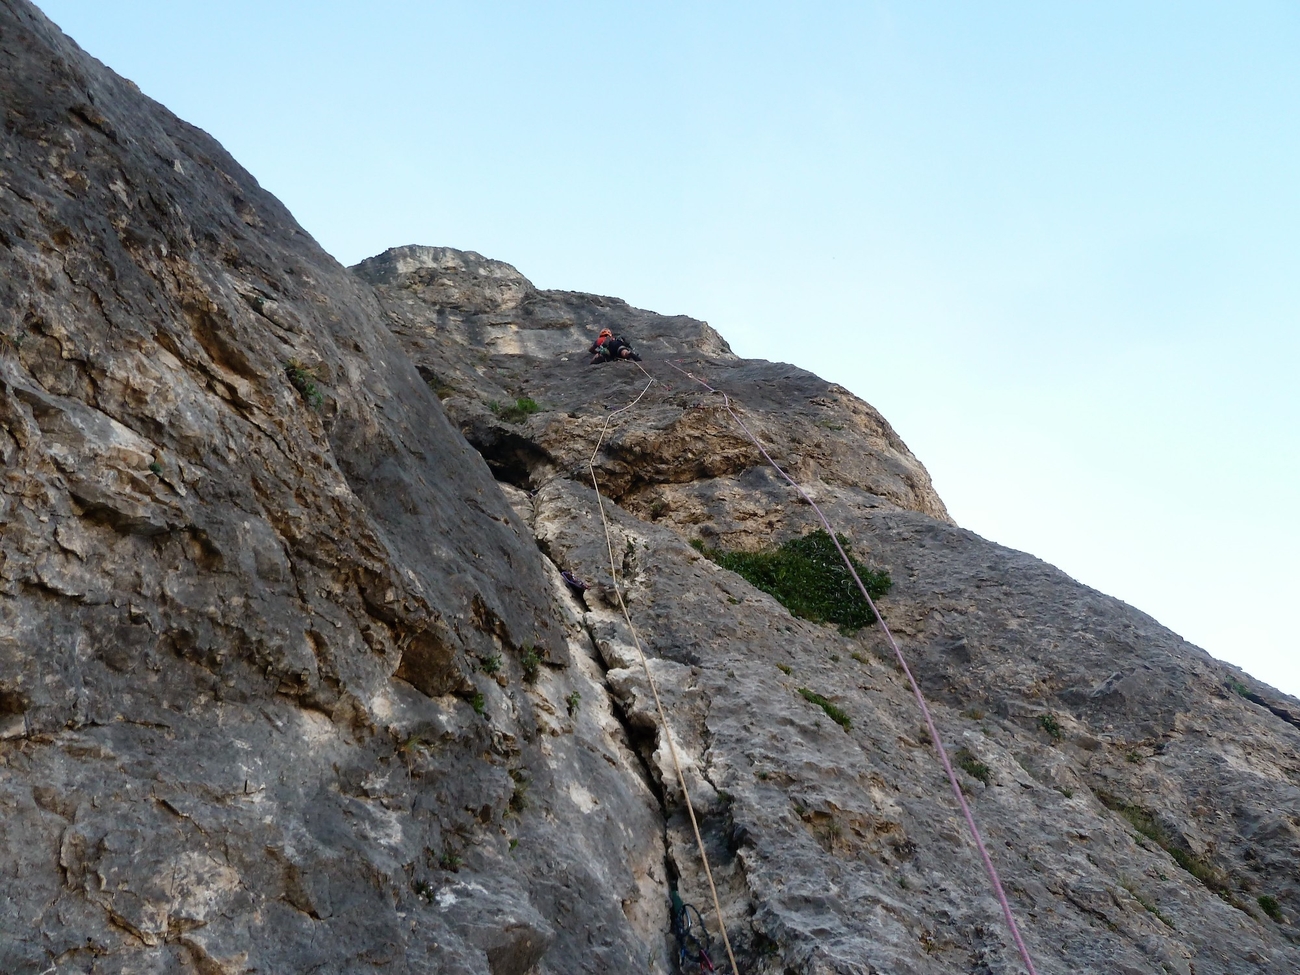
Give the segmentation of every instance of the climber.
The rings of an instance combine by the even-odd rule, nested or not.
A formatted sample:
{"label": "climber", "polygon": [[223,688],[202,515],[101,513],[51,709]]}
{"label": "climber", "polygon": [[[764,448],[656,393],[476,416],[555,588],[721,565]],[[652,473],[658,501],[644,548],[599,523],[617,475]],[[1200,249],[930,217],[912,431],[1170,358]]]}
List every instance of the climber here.
{"label": "climber", "polygon": [[593,355],[590,364],[594,365],[618,359],[628,359],[639,362],[642,358],[635,353],[625,339],[615,336],[611,330],[607,328],[601,330],[598,337],[588,351]]}

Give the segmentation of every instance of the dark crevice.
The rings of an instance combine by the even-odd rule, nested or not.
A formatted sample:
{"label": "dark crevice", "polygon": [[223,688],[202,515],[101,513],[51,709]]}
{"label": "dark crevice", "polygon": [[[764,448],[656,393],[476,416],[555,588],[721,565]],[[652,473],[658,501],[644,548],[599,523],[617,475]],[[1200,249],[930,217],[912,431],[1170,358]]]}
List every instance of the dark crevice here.
{"label": "dark crevice", "polygon": [[[662,783],[654,773],[650,759],[657,744],[658,726],[640,727],[630,721],[622,703],[606,684],[605,692],[610,704],[610,712],[623,729],[628,748],[640,764],[643,778],[657,802],[659,808],[663,843],[665,876],[675,886],[679,871],[672,855],[668,834],[669,816],[666,793]],[[584,621],[583,628],[591,647],[593,658],[603,678],[609,670],[601,654],[594,634]],[[543,552],[544,557],[559,569],[547,552]]]}
{"label": "dark crevice", "polygon": [[1248,691],[1240,695],[1245,699],[1265,709],[1277,717],[1300,730],[1300,718],[1287,709],[1269,702],[1253,692]]}
{"label": "dark crevice", "polygon": [[536,486],[533,482],[533,471],[551,464],[552,458],[546,451],[527,438],[516,433],[504,432],[499,434],[490,442],[470,442],[487,463],[495,479],[506,482],[525,491],[530,491]]}

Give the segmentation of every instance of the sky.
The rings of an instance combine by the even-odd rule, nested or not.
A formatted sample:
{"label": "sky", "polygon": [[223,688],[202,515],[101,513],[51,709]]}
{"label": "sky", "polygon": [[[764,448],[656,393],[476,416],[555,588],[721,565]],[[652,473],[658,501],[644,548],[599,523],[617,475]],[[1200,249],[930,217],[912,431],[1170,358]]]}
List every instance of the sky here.
{"label": "sky", "polygon": [[210,132],[345,265],[408,242],[466,248],[513,264],[540,286],[616,295],[644,308],[707,319],[740,355],[793,362],[847,387],[882,411],[925,465],[958,524],[1053,563],[1080,581],[1132,603],[1214,655],[1300,696],[1297,551],[1300,547],[1300,5],[1288,2],[878,2],[552,3],[289,0],[45,0],[40,7],[86,49],[178,114]]}

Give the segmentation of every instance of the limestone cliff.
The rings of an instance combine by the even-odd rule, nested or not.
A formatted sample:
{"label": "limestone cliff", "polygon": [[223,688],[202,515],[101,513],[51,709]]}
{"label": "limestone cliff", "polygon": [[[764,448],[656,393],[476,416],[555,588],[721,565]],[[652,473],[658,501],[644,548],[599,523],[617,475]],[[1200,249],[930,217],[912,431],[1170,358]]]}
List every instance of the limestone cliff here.
{"label": "limestone cliff", "polygon": [[[863,560],[895,581],[881,607],[911,653],[951,750],[966,749],[966,786],[1042,972],[1232,973],[1300,971],[1300,704],[1220,664],[1135,610],[953,525],[921,465],[880,415],[846,391],[791,366],[739,359],[705,323],[636,310],[615,299],[538,290],[510,266],[446,248],[400,248],[344,270],[218,145],[80,51],[25,0],[0,1],[0,459],[0,872],[0,973],[468,972],[478,975],[677,970],[668,928],[668,890],[708,907],[662,735],[618,613],[586,462],[601,424],[649,384],[627,363],[590,368],[583,350],[601,325],[629,335],[655,381],[596,457],[628,596],[684,755],[744,972],[1014,972],[1020,969],[906,687],[870,630],[851,636],[803,620],[687,544],[756,550],[805,533],[813,522],[710,396],[672,365],[724,387],[781,463],[816,495]],[[798,691],[816,691],[848,715],[847,730]],[[560,581],[563,568],[596,583],[581,599]]]}

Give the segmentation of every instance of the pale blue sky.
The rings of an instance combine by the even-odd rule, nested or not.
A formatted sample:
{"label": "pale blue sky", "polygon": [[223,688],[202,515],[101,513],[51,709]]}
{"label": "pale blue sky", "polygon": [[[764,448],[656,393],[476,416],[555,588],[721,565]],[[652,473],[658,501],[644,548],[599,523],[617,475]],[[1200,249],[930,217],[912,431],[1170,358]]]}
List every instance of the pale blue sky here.
{"label": "pale blue sky", "polygon": [[792,361],[842,383],[881,409],[929,469],[957,521],[985,536],[1044,557],[1080,580],[1131,602],[1210,651],[1293,693],[1300,693],[1296,551],[1300,546],[1300,392],[1296,380],[1300,301],[1300,5],[1277,3],[617,3],[217,2],[47,0],[41,7],[84,47],[185,118],[210,131],[345,264],[401,243],[430,243],[473,249],[515,265],[540,285],[615,294],[643,307],[709,319],[743,355]]}

